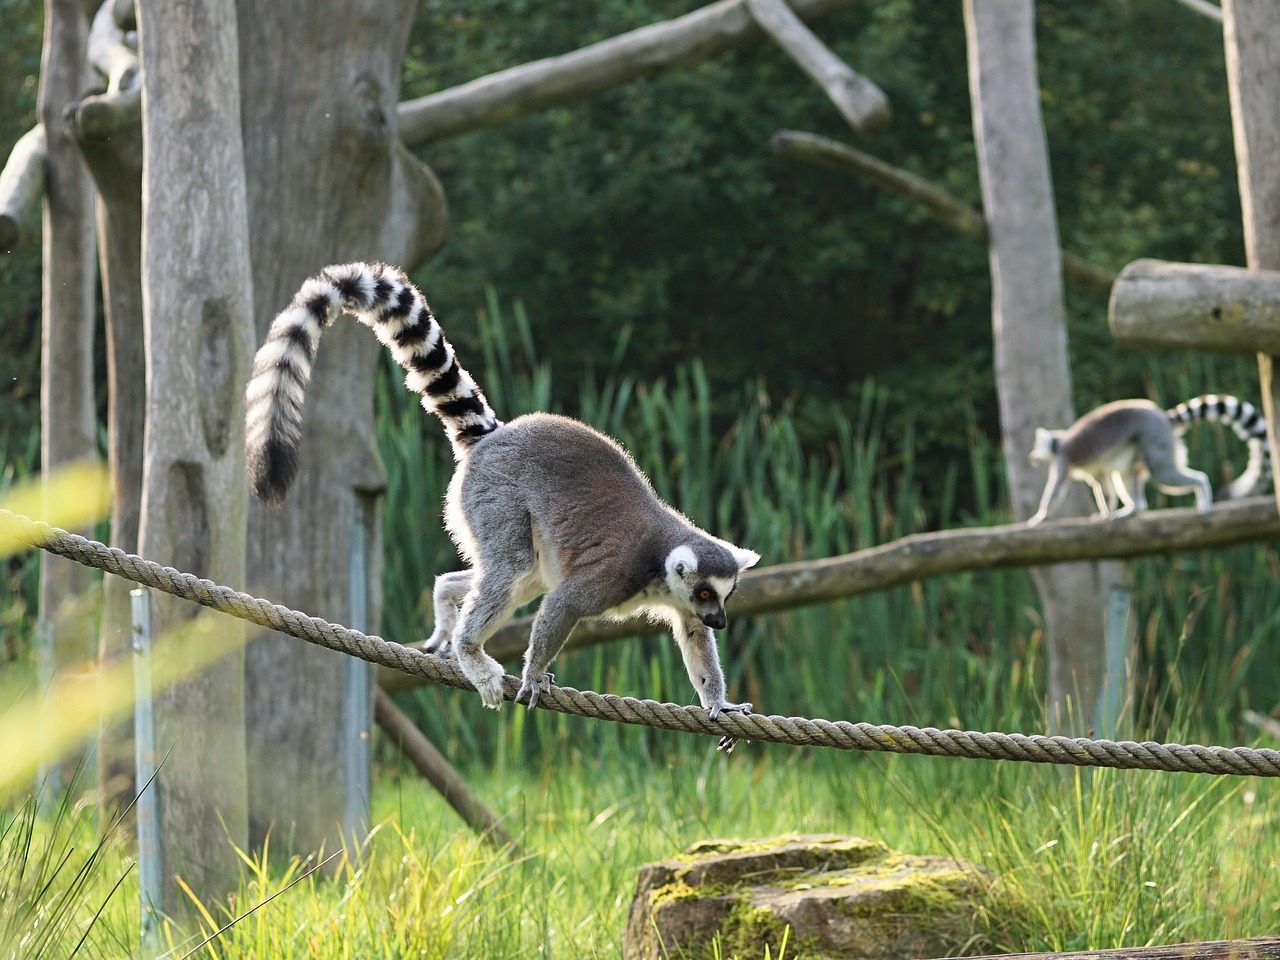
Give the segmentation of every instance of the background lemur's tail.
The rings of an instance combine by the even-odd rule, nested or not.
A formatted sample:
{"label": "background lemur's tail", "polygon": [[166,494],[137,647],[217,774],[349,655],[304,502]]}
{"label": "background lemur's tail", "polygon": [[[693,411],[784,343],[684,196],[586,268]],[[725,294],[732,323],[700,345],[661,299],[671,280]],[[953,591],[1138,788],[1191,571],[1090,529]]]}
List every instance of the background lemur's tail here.
{"label": "background lemur's tail", "polygon": [[1231,499],[1264,491],[1266,479],[1271,475],[1266,419],[1253,405],[1234,396],[1210,394],[1194,398],[1166,411],[1175,428],[1181,432],[1196,420],[1212,420],[1227,424],[1249,447],[1249,458],[1245,469],[1229,486],[1219,493],[1218,499]]}
{"label": "background lemur's tail", "polygon": [[423,408],[442,419],[457,461],[463,459],[472,443],[503,425],[472,378],[457,362],[451,347],[423,296],[400,269],[383,263],[360,262],[331,266],[305,281],[289,306],[273,320],[266,339],[256,355],[246,394],[246,446],[249,475],[256,496],[269,503],[280,503],[295,477],[306,390],[322,333],[344,311],[372,329],[406,372],[406,388],[421,395]]}

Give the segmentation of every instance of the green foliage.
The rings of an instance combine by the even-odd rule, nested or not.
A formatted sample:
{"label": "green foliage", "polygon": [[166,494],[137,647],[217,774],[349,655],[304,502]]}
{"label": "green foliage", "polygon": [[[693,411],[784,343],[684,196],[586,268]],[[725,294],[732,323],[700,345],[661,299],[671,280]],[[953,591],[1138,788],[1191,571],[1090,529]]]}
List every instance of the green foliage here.
{"label": "green foliage", "polygon": [[[242,887],[227,903],[209,904],[208,930],[280,894],[193,957],[270,957],[274,960],[343,960],[354,957],[618,958],[623,925],[640,863],[665,859],[706,838],[759,838],[795,832],[868,836],[906,853],[947,855],[987,867],[992,877],[991,909],[975,919],[978,934],[998,952],[1088,949],[1251,936],[1269,928],[1279,907],[1274,881],[1279,813],[1276,793],[1248,780],[1134,771],[1078,770],[1038,765],[743,746],[729,760],[706,750],[667,749],[647,757],[642,730],[628,730],[612,754],[601,755],[573,740],[529,763],[467,770],[478,793],[500,813],[528,856],[521,861],[472,837],[436,793],[415,776],[380,776],[374,798],[375,829],[359,860],[345,858],[329,878],[319,873],[285,889],[310,863],[249,858]],[[137,956],[137,871],[130,874],[90,933],[90,955]],[[117,877],[115,853],[92,875],[83,916],[90,915]],[[171,931],[172,940],[189,948],[204,937]],[[664,733],[667,747],[689,738]]]}
{"label": "green foliage", "polygon": [[[716,399],[712,414],[721,430],[733,419],[742,384],[764,378],[775,404],[793,397],[796,428],[808,444],[835,437],[833,412],[856,413],[864,380],[872,378],[887,392],[885,419],[891,437],[912,428],[928,473],[967,458],[968,436],[956,427],[953,411],[968,408],[985,436],[998,436],[991,362],[989,284],[985,250],[928,219],[917,207],[846,176],[773,156],[768,137],[783,126],[852,138],[824,96],[774,45],[767,43],[424,149],[449,194],[454,238],[432,265],[428,293],[445,321],[470,313],[485,284],[493,283],[527,304],[541,354],[561,369],[598,365],[628,336],[623,368],[643,383],[666,377],[692,355],[702,359]],[[1039,72],[1063,246],[1112,270],[1141,255],[1233,264],[1243,258],[1220,31],[1183,7],[1133,0],[1121,4],[1037,3]],[[841,55],[885,89],[895,109],[893,125],[862,147],[980,207],[960,9],[928,0],[855,5],[817,20],[815,30]],[[491,0],[479,5],[437,0],[423,4],[411,41],[405,94],[419,95],[690,10],[691,2],[572,4]],[[1103,297],[1072,291],[1068,301],[1078,408],[1139,394],[1151,355],[1117,352],[1106,329]],[[560,382],[556,399],[571,404],[576,383]]]}
{"label": "green foliage", "polygon": [[89,940],[98,916],[111,903],[130,868],[121,865],[111,844],[111,836],[121,821],[115,820],[101,836],[94,826],[94,808],[74,803],[75,790],[69,789],[53,802],[50,812],[41,813],[34,795],[9,810],[0,810],[0,957],[15,958],[106,956],[119,955],[103,949],[104,936]]}
{"label": "green foliage", "polygon": [[[791,406],[775,407],[759,385],[738,393],[736,420],[722,433],[715,428],[710,380],[698,360],[676,368],[673,380],[642,383],[620,372],[621,352],[611,369],[581,376],[579,416],[622,440],[663,497],[706,528],[759,551],[767,564],[839,555],[924,530],[1008,522],[1000,456],[963,410],[956,430],[968,440],[968,457],[937,474],[921,470],[914,434],[895,439],[885,430],[885,393],[867,384],[853,418],[833,417],[834,441],[816,450],[803,444]],[[1042,729],[1045,656],[1035,594],[1025,570],[967,572],[808,609],[735,620],[720,641],[732,697],[751,701],[763,712],[975,728]],[[1238,718],[1244,707],[1267,712],[1280,698],[1280,666],[1265,653],[1280,610],[1276,550],[1264,544],[1133,561],[1134,615],[1139,626],[1140,721],[1153,733],[1169,728],[1173,707],[1195,702],[1206,729],[1227,740],[1239,737]],[[395,640],[418,641],[431,630],[430,590],[435,575],[460,564],[440,524],[441,499],[453,467],[437,424],[389,374],[379,382],[379,440],[390,483],[385,503],[384,633]],[[620,749],[621,731],[539,711],[491,712],[449,690],[426,688],[407,699],[411,715],[446,753],[499,759],[562,750],[568,743],[587,743],[605,755]],[[491,290],[476,326],[458,325],[464,336],[479,335],[461,354],[489,358],[476,375],[505,417],[539,407],[556,394],[551,370],[530,345],[529,318],[522,309],[504,310]],[[563,653],[556,663],[560,681],[573,686],[684,703],[695,700],[674,644],[665,635]],[[1250,361],[1186,358],[1147,386],[1169,405],[1251,371]],[[1192,464],[1211,464],[1215,486],[1230,480],[1230,464],[1243,464],[1243,446],[1229,431],[1199,425],[1189,435]],[[664,735],[647,735],[656,750],[675,749]],[[957,502],[961,486],[976,491],[970,503]]]}

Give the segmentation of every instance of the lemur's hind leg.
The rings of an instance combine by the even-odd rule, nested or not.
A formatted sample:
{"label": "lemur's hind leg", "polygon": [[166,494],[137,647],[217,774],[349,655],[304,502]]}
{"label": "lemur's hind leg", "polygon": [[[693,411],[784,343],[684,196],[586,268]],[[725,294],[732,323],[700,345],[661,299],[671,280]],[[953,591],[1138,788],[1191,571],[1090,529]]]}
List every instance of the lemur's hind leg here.
{"label": "lemur's hind leg", "polygon": [[1162,491],[1172,494],[1195,493],[1197,510],[1201,513],[1207,513],[1212,507],[1212,489],[1207,474],[1185,467],[1185,455],[1181,449],[1175,450],[1171,445],[1165,456],[1156,458],[1144,456],[1152,480]]}
{"label": "lemur's hind leg", "polygon": [[475,577],[461,607],[453,639],[453,650],[462,671],[480,695],[484,706],[497,710],[503,702],[503,669],[500,663],[484,652],[484,644],[494,632],[508,620],[519,603],[517,588],[522,571],[507,570],[491,572],[485,569]]}
{"label": "lemur's hind leg", "polygon": [[426,651],[442,657],[453,656],[452,642],[461,604],[471,586],[474,570],[467,569],[443,574],[436,578],[433,590],[433,606],[435,622],[433,632],[424,645]]}
{"label": "lemur's hind leg", "polygon": [[1091,475],[1087,475],[1083,477],[1091,489],[1098,509],[1095,519],[1105,518],[1111,514],[1111,502],[1114,492],[1109,474],[1104,474],[1101,480]]}

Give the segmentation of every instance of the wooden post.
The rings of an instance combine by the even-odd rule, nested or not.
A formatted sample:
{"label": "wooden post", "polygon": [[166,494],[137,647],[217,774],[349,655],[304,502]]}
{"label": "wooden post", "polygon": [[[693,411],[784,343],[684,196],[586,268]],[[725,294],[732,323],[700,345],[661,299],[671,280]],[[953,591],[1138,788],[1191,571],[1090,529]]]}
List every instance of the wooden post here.
{"label": "wooden post", "polygon": [[[1073,422],[1060,252],[1035,64],[1034,18],[1031,0],[965,0],[964,10],[976,144],[986,219],[990,234],[995,370],[1006,464],[1015,518],[1026,519],[1035,509],[1044,481],[1044,469],[1030,465],[1027,457],[1036,427],[1062,428]],[[1124,571],[1112,563],[1049,566],[1032,572],[1041,600],[1049,665],[1049,726],[1056,731],[1086,732],[1101,690],[1105,597],[1113,583],[1123,582]],[[1085,507],[1084,495],[1073,494],[1076,513]]]}
{"label": "wooden post", "polygon": [[[63,120],[63,112],[89,82],[86,57],[88,26],[79,0],[50,0],[46,5],[46,28],[38,108],[46,142],[43,228],[41,394],[41,471],[46,477],[59,467],[78,461],[97,459],[97,436],[94,403],[93,343],[95,283],[94,190]],[[94,590],[92,572],[68,560],[42,553],[40,560],[39,616],[50,647],[43,654],[57,682],[83,682],[97,655],[85,599]],[[61,768],[69,775],[78,761],[67,757]]]}
{"label": "wooden post", "polygon": [[1109,324],[1117,345],[1136,348],[1169,348],[1227,352],[1280,354],[1280,271],[1251,269],[1230,266],[1172,263],[1143,258],[1126,265],[1114,284],[1109,307]]}
{"label": "wooden post", "polygon": [[[242,587],[245,579],[246,508],[241,397],[253,348],[250,266],[241,134],[236,11],[233,0],[140,0],[138,10],[144,93],[144,190],[142,272],[147,354],[147,421],[138,549],[150,558],[221,583]],[[242,623],[226,617],[219,637],[201,637],[199,643],[224,644],[231,652],[195,678],[166,690],[154,703],[156,749],[169,755],[157,778],[165,906],[170,915],[190,915],[195,907],[176,882],[178,875],[201,902],[225,896],[238,887],[242,865],[233,845],[248,848]],[[151,609],[157,639],[190,619],[197,608],[169,597],[156,597]]]}
{"label": "wooden post", "polygon": [[[1247,261],[1249,268],[1280,270],[1280,5],[1273,0],[1223,0],[1224,42]],[[1267,418],[1273,476],[1280,470],[1280,451],[1277,447],[1277,415],[1280,411],[1280,384],[1275,371],[1276,353],[1262,352],[1258,355],[1263,407]],[[1274,492],[1280,504],[1280,483]]]}

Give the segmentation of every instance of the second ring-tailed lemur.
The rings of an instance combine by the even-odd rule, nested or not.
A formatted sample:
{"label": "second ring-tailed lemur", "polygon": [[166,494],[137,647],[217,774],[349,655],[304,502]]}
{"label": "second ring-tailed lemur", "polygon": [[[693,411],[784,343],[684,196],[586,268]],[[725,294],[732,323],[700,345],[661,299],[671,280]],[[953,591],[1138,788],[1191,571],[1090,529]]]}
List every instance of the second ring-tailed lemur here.
{"label": "second ring-tailed lemur", "polygon": [[578,420],[537,412],[501,422],[470,375],[460,366],[422,294],[400,269],[379,262],[330,266],[304,282],[291,304],[275,318],[255,360],[246,395],[246,453],[252,486],[258,497],[270,504],[281,502],[296,473],[305,395],[322,332],[346,311],[372,330],[406,372],[406,388],[421,395],[423,407],[443,421],[458,465],[445,498],[445,525],[470,569],[438,576],[433,591],[436,624],[426,649],[453,655],[487,707],[498,709],[503,701],[503,668],[483,650],[485,642],[521,605],[545,594],[533,625],[519,693],[532,709],[554,679],[546,670],[582,617],[644,615],[670,625],[696,692],[713,719],[723,712],[751,713],[752,704],[728,702],[713,630],[726,626],[725,603],[735,589],[741,572],[759,562],[758,554],[707,534],[660,500],[628,454],[617,443]]}
{"label": "second ring-tailed lemur", "polygon": [[[1143,483],[1149,478],[1162,490],[1173,494],[1195,492],[1199,511],[1209,511],[1212,491],[1207,475],[1186,466],[1186,451],[1181,436],[1192,422],[1204,419],[1226,422],[1249,447],[1249,462],[1244,472],[1219,495],[1222,500],[1248,495],[1261,485],[1270,469],[1265,418],[1252,405],[1233,396],[1204,395],[1165,410],[1147,400],[1126,400],[1109,403],[1090,411],[1065,430],[1038,429],[1030,458],[1033,463],[1049,462],[1050,470],[1038,510],[1028,521],[1032,526],[1043,521],[1064,495],[1070,478],[1085,480],[1092,488],[1101,516],[1122,517],[1147,508]],[[1117,498],[1123,506],[1114,511]]]}

